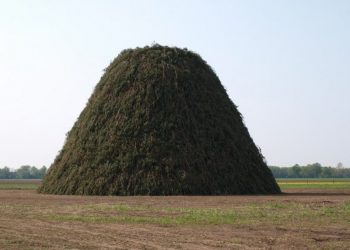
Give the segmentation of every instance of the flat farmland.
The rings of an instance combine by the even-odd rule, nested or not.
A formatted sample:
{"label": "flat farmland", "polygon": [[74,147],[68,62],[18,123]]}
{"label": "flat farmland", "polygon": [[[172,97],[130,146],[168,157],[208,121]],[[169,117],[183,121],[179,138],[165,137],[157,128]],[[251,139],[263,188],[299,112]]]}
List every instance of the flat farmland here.
{"label": "flat farmland", "polygon": [[0,249],[350,249],[350,188],[335,187],[330,185],[320,188],[313,186],[293,186],[294,182],[287,186],[280,185],[284,191],[283,195],[215,196],[140,196],[132,197],[110,196],[61,196],[37,194],[35,188],[40,184],[40,180],[22,181],[2,181],[0,183]]}
{"label": "flat farmland", "polygon": [[280,178],[282,179],[277,179],[277,181],[280,187],[285,190],[286,189],[294,188],[305,189],[309,189],[313,188],[320,189],[350,189],[350,179],[348,178],[316,178],[312,179],[300,178]]}
{"label": "flat farmland", "polygon": [[42,180],[36,179],[0,179],[0,190],[34,190],[40,185],[41,181]]}

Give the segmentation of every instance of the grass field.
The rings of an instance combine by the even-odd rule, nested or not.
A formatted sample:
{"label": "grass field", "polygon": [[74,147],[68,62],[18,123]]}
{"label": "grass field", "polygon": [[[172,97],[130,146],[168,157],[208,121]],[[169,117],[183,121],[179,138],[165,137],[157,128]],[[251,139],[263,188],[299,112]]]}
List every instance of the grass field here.
{"label": "grass field", "polygon": [[[0,180],[0,249],[200,249],[350,249],[350,189],[347,185],[349,180],[306,180],[278,180],[284,195],[213,196],[165,196],[161,197],[139,196],[129,197],[107,196],[103,197],[93,196],[59,196],[38,194],[34,189],[40,184],[40,180]],[[339,188],[343,184],[345,188]]]}
{"label": "grass field", "polygon": [[[285,203],[276,201],[265,204],[251,204],[238,208],[227,208],[223,209],[211,208],[156,208],[144,206],[114,205],[104,204],[67,207],[68,211],[57,213],[47,214],[47,218],[57,221],[65,222],[70,221],[101,223],[149,224],[168,225],[253,225],[259,223],[267,223],[272,221],[277,225],[284,225],[288,223],[292,220],[301,222],[306,221],[316,221],[321,224],[330,220],[339,223],[345,221],[350,224],[350,201],[334,207],[323,206],[317,209],[316,208],[294,202]],[[109,216],[115,211],[115,216]],[[153,216],[157,214],[161,216]]]}
{"label": "grass field", "polygon": [[40,184],[41,180],[37,179],[0,179],[0,190],[33,190],[37,188]]}
{"label": "grass field", "polygon": [[321,179],[284,179],[280,178],[282,179],[277,179],[277,181],[281,189],[298,188],[307,188],[328,189],[350,189],[350,179],[348,178],[341,178],[327,179],[329,178]]}

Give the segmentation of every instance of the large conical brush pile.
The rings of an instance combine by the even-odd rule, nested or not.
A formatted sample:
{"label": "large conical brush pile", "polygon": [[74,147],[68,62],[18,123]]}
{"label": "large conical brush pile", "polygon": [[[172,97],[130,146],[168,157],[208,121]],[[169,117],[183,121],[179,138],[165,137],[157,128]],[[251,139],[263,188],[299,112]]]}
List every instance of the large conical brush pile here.
{"label": "large conical brush pile", "polygon": [[266,194],[281,193],[259,150],[255,145],[242,121],[241,115],[228,96],[218,77],[201,57],[190,51],[156,45],[157,46],[125,50],[109,65],[80,116],[67,136],[65,144],[47,173],[39,190],[44,193],[61,194],[106,195],[183,195]]}

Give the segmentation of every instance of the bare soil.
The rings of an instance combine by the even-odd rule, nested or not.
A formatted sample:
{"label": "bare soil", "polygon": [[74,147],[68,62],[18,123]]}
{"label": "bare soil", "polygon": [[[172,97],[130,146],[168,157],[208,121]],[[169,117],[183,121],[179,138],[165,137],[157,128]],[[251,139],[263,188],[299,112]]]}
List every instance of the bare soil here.
{"label": "bare soil", "polygon": [[[103,197],[89,196],[60,196],[39,194],[34,190],[0,190],[0,249],[350,249],[350,231],[349,218],[345,218],[344,222],[335,221],[335,222],[320,223],[309,220],[296,223],[292,221],[284,224],[263,221],[254,223],[231,225],[164,225],[137,223],[99,223],[75,221],[59,221],[50,219],[44,216],[53,211],[58,213],[74,206],[104,204],[125,204],[129,206],[146,206],[154,208],[209,208],[222,209],[243,208],[252,204],[257,206],[275,202],[305,204],[315,209],[319,206],[335,207],[350,201],[350,190],[287,189],[283,195],[263,196],[203,196],[133,197],[115,197],[107,196]],[[162,216],[156,212],[154,216]]]}

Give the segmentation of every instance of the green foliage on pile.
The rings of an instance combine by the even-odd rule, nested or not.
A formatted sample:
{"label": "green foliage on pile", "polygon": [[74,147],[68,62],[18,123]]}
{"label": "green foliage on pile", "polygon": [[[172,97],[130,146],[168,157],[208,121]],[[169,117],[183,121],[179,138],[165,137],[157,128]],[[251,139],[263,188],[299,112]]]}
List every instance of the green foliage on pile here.
{"label": "green foliage on pile", "polygon": [[280,193],[279,189],[259,150],[255,145],[242,121],[241,115],[230,99],[213,70],[196,54],[186,50],[155,45],[156,46],[125,50],[109,65],[77,121],[67,136],[65,144],[44,179],[39,191],[44,193],[95,195],[205,195]]}

